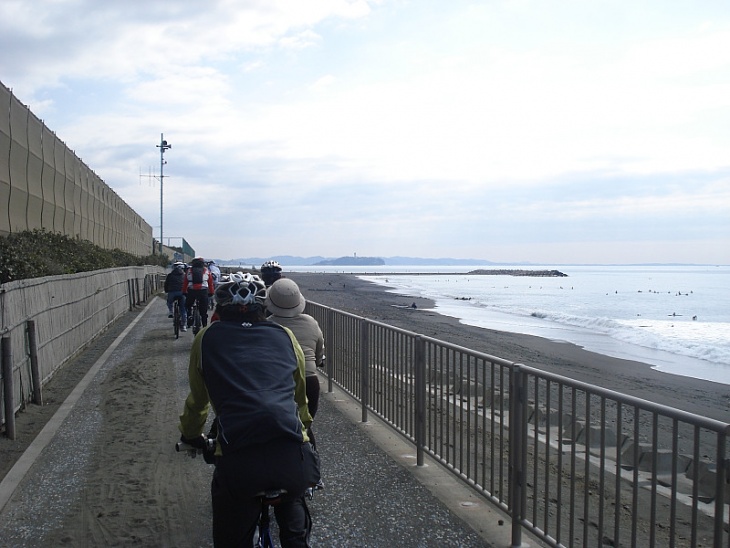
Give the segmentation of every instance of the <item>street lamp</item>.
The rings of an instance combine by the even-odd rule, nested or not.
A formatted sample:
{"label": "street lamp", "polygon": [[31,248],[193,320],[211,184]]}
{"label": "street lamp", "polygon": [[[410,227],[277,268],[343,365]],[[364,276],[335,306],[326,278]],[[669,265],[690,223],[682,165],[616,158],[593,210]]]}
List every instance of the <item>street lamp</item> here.
{"label": "street lamp", "polygon": [[160,144],[155,146],[160,149],[160,254],[162,254],[163,246],[163,185],[164,173],[163,175],[165,161],[164,158],[164,152],[172,147],[164,138],[164,136],[161,132],[161,137]]}

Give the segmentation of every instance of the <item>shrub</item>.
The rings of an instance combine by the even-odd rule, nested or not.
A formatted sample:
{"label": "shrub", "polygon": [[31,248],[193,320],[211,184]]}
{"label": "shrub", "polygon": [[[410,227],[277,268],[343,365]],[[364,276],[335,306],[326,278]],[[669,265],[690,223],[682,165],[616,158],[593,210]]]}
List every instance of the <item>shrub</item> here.
{"label": "shrub", "polygon": [[116,267],[151,265],[166,266],[170,259],[165,255],[153,254],[142,258],[118,249],[107,250],[79,238],[71,238],[61,234],[36,229],[36,230],[13,233],[5,237],[0,237],[0,284],[15,280],[90,271]]}

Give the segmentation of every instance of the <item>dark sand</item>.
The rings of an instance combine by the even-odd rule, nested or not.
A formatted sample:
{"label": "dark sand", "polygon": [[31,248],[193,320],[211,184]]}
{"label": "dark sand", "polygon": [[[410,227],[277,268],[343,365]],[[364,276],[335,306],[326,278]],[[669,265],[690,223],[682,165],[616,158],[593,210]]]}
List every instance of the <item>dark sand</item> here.
{"label": "dark sand", "polygon": [[[298,283],[305,298],[317,303],[461,346],[573,379],[722,421],[730,422],[730,385],[723,384],[660,372],[651,368],[648,364],[614,358],[587,351],[578,346],[527,335],[490,330],[466,325],[454,318],[441,315],[432,310],[435,302],[389,292],[382,286],[365,281],[355,275],[290,272],[285,274]],[[399,308],[392,305],[409,305],[414,302],[417,309]]]}

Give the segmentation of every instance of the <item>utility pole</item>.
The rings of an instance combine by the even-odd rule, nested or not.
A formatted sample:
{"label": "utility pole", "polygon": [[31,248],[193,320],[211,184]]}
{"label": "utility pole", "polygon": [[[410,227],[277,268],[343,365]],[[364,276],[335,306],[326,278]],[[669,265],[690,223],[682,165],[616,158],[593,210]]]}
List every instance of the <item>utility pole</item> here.
{"label": "utility pole", "polygon": [[163,246],[163,191],[164,169],[165,160],[164,159],[164,152],[173,147],[164,139],[164,135],[161,133],[160,145],[156,145],[160,150],[160,248],[160,254],[162,254]]}

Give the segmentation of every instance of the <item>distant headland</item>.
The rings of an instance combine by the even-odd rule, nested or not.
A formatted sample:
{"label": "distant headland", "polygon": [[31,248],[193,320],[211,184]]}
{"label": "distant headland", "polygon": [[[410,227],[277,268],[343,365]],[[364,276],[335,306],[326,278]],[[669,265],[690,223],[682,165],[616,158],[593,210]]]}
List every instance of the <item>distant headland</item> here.
{"label": "distant headland", "polygon": [[385,261],[381,258],[375,257],[344,256],[339,258],[322,260],[314,264],[314,266],[381,266],[385,265]]}

